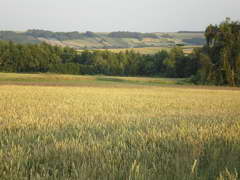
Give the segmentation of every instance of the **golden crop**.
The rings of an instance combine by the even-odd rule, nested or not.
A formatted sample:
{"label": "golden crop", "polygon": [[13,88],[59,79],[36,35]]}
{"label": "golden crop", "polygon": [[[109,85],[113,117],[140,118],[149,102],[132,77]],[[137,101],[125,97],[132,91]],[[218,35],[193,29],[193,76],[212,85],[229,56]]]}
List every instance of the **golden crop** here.
{"label": "golden crop", "polygon": [[129,179],[239,179],[240,163],[240,91],[165,87],[150,86],[112,87],[89,87],[85,86],[79,87],[54,87],[3,85],[0,88],[0,179]]}

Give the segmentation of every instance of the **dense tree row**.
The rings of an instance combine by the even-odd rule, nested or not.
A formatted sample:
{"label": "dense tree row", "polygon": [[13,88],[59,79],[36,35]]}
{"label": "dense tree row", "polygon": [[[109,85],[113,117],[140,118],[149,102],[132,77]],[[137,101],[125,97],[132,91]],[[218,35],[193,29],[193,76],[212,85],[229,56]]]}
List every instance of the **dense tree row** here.
{"label": "dense tree row", "polygon": [[[74,32],[55,32],[43,30],[38,30],[32,29],[34,30],[29,30],[23,34],[28,35],[36,38],[40,38],[55,39],[62,41],[64,40],[79,39],[91,37],[98,37],[99,35],[95,33],[88,31],[85,33],[80,33],[76,31]],[[118,32],[112,32],[106,35],[106,36],[114,38],[134,38],[138,39],[147,38],[159,38],[156,34],[152,33],[146,33],[134,32],[120,31]],[[104,34],[101,34],[101,36],[104,36]]]}
{"label": "dense tree row", "polygon": [[124,31],[120,31],[118,32],[113,32],[108,34],[109,37],[116,38],[133,38],[137,39],[150,38],[158,39],[159,38],[156,34],[152,33],[146,33],[132,32]]}
{"label": "dense tree row", "polygon": [[143,55],[130,51],[115,53],[108,51],[84,51],[78,54],[75,50],[66,47],[64,48],[53,46],[47,44],[25,45],[17,44],[10,42],[0,42],[0,71],[17,72],[53,72],[60,73],[83,74],[103,74],[108,75],[145,76],[149,76],[158,75],[170,77],[188,77],[196,72],[198,63],[189,56],[185,56],[181,48],[173,48],[169,53],[165,50],[153,55]]}
{"label": "dense tree row", "polygon": [[95,33],[88,31],[85,33],[80,33],[76,31],[72,32],[55,32],[43,30],[28,30],[28,31],[23,34],[25,34],[31,36],[35,38],[41,38],[52,39],[56,39],[60,41],[69,40],[79,39],[93,37],[97,37],[99,36]]}
{"label": "dense tree row", "polygon": [[0,31],[0,39],[3,40],[8,40],[19,43],[38,43],[42,42],[37,38],[42,38],[60,40],[58,41],[72,40],[88,38],[103,38],[103,39],[107,37],[116,38],[134,38],[138,39],[149,38],[159,38],[156,34],[152,33],[148,33],[130,32],[114,32],[107,34],[99,34],[89,31],[88,31],[84,33],[80,33],[76,31],[72,32],[55,32],[44,30],[32,29],[25,32],[20,32],[22,33],[10,31]]}

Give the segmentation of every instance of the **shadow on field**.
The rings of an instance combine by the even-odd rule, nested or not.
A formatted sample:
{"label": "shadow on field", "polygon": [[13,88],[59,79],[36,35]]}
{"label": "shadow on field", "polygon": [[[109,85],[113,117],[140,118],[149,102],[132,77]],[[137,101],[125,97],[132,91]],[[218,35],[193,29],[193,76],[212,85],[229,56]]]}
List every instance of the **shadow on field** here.
{"label": "shadow on field", "polygon": [[176,83],[173,83],[171,81],[171,83],[159,80],[160,81],[150,81],[152,80],[148,81],[132,80],[121,79],[117,78],[101,77],[100,77],[95,80],[104,82],[119,83],[123,83],[127,84],[140,85],[163,85],[167,84],[165,85],[172,84],[172,85]]}
{"label": "shadow on field", "polygon": [[120,83],[118,82],[129,83],[127,82],[131,83],[131,81],[121,79],[117,78],[113,78],[103,77],[99,77],[95,79],[98,81],[102,81],[111,82],[115,82]]}

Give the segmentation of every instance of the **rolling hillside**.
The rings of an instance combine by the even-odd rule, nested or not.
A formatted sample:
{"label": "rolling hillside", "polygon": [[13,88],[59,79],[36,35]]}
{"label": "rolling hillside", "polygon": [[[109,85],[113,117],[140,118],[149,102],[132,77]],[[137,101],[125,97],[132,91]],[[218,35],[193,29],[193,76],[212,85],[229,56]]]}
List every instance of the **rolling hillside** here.
{"label": "rolling hillside", "polygon": [[74,32],[54,32],[42,30],[29,30],[25,32],[0,31],[0,40],[8,40],[19,43],[38,43],[45,42],[52,45],[63,46],[68,46],[79,50],[86,49],[113,49],[128,48],[163,47],[171,47],[177,44],[190,46],[203,45],[205,41],[203,32],[192,32],[184,31],[173,33],[149,33],[127,32],[122,32],[100,33],[96,33],[88,31],[84,33]]}

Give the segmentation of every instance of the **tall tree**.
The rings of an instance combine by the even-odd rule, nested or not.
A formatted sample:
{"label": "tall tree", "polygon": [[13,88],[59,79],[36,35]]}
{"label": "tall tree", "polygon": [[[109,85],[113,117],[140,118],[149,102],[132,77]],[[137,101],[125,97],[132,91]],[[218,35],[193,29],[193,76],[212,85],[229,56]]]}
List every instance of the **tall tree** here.
{"label": "tall tree", "polygon": [[207,43],[203,50],[204,55],[201,56],[200,62],[202,66],[200,71],[205,72],[206,81],[219,85],[227,84],[232,86],[236,86],[240,84],[240,26],[240,22],[236,21],[231,21],[228,17],[225,21],[218,26],[209,25],[206,30],[205,34],[207,41]]}

